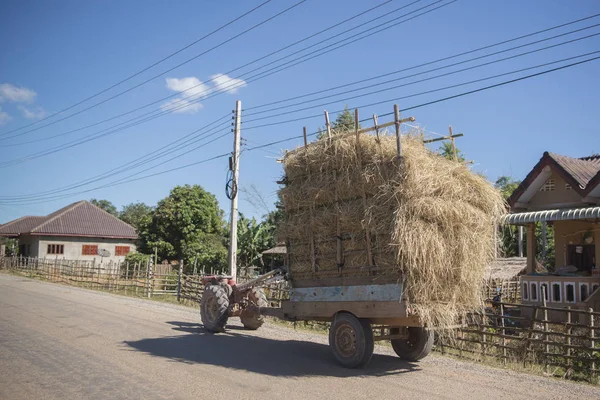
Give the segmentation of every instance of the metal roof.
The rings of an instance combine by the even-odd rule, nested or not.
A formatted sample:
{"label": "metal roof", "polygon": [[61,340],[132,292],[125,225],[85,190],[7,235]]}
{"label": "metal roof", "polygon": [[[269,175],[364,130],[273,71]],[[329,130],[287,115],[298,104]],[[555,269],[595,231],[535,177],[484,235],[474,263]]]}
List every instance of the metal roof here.
{"label": "metal roof", "polygon": [[590,219],[600,218],[600,207],[588,207],[586,208],[560,209],[526,212],[506,214],[501,218],[500,222],[504,224],[521,224],[546,221],[571,220]]}

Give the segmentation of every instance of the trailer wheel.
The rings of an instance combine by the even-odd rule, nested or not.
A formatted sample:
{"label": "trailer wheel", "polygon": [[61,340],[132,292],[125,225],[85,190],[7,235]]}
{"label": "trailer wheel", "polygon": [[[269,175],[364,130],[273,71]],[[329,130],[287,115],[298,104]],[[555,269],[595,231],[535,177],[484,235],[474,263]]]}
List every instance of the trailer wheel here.
{"label": "trailer wheel", "polygon": [[372,329],[368,320],[358,318],[351,313],[343,312],[336,314],[330,328],[329,335],[329,344],[335,358],[343,366],[347,368],[357,368],[365,366],[370,360],[373,354],[374,348],[374,342]]}
{"label": "trailer wheel", "polygon": [[201,319],[205,328],[211,333],[223,332],[228,319],[228,315],[229,299],[226,291],[220,284],[206,286],[202,296],[201,305]]}
{"label": "trailer wheel", "polygon": [[[434,331],[420,327],[408,327],[408,339],[395,339],[391,340],[392,346],[397,355],[401,358],[408,361],[417,361],[427,356],[431,352],[434,342]],[[392,328],[389,334],[399,334],[399,328]]]}
{"label": "trailer wheel", "polygon": [[266,296],[262,288],[255,287],[248,293],[247,297],[249,302],[249,306],[241,312],[240,317],[242,323],[246,329],[252,330],[256,330],[261,327],[264,322],[264,317],[260,315],[259,308],[268,306]]}

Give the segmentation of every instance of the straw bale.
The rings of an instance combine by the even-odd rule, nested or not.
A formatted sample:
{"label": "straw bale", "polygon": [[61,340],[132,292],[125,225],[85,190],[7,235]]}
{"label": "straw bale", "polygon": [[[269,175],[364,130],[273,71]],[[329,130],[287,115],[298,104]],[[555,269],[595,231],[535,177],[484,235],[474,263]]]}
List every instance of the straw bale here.
{"label": "straw bale", "polygon": [[[403,281],[410,304],[425,324],[444,327],[454,323],[459,315],[481,305],[481,290],[485,267],[493,256],[493,223],[502,213],[505,205],[499,192],[484,178],[472,172],[463,164],[447,160],[428,150],[418,136],[402,136],[402,163],[398,162],[395,137],[383,136],[378,140],[372,135],[361,134],[358,144],[354,134],[340,134],[331,139],[324,139],[287,153],[284,159],[285,185],[279,193],[285,208],[286,219],[279,233],[290,243],[290,271],[293,277],[312,276],[317,279],[324,274],[368,275],[371,266],[375,266],[378,273],[397,275]],[[340,227],[343,251],[342,265],[338,265],[336,255],[337,223]],[[372,260],[368,260],[366,236],[368,230],[371,238]],[[310,231],[314,238],[314,254],[309,241]],[[318,270],[313,271],[313,256]]]}

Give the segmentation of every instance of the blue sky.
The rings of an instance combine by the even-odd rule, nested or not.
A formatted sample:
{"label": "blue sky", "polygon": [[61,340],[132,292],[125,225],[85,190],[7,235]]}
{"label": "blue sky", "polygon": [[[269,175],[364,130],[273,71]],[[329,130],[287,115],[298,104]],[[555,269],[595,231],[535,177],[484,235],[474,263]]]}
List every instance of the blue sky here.
{"label": "blue sky", "polygon": [[[166,101],[120,119],[51,139],[47,138],[86,126],[171,95],[194,84],[211,91],[221,82],[263,65],[270,66],[273,60],[410,3],[395,0],[363,16],[290,49],[224,77],[225,73],[385,1],[309,0],[285,14],[207,54],[113,100],[65,120],[10,139],[0,140],[0,223],[25,215],[44,215],[79,199],[106,198],[119,207],[138,200],[154,206],[174,185],[197,184],[216,194],[222,208],[228,210],[224,189],[227,167],[225,158],[122,185],[108,187],[55,200],[7,202],[4,197],[30,195],[66,186],[100,174],[158,149],[154,162],[72,191],[77,192],[110,183],[172,157],[158,158],[165,145],[231,112],[239,98],[244,109],[402,69],[599,13],[598,1],[489,1],[461,0],[330,53],[268,77],[208,99],[183,110],[53,154],[6,167],[1,164],[85,137],[146,111],[166,107]],[[225,29],[112,90],[65,113],[11,133],[98,92],[144,68],[259,4],[261,1],[194,1],[152,2],[10,1],[0,2],[0,139],[39,127],[84,108],[158,74],[222,42],[297,2],[293,0],[275,0]],[[407,112],[429,131],[446,134],[449,125],[465,135],[456,142],[469,159],[474,160],[473,170],[484,173],[491,181],[504,174],[522,179],[546,150],[575,157],[600,152],[600,137],[595,119],[600,97],[600,60],[524,81]],[[243,128],[321,114],[324,108],[332,111],[396,98],[600,50],[600,35],[559,47],[457,74],[346,101],[337,101],[364,91],[306,104],[334,103],[287,115],[271,116],[287,109],[259,115],[270,118],[245,124]],[[244,189],[256,188],[270,206],[276,200],[277,180],[283,172],[276,160],[281,151],[301,144],[295,140],[242,154],[240,184]],[[324,125],[322,116],[263,128],[242,130],[246,148],[300,134],[304,125],[311,132]],[[230,134],[210,144],[180,157],[139,176],[199,161],[232,150],[232,138]],[[541,70],[545,68],[397,101],[401,109]],[[436,67],[600,23],[600,17],[561,29],[429,67]],[[599,26],[568,36],[463,65],[468,66],[599,32]],[[425,0],[362,27],[357,32],[434,2]],[[392,112],[393,100],[381,105],[360,108],[361,117]],[[261,216],[266,211],[249,203],[245,193],[241,193],[240,210],[247,215]],[[456,67],[394,83],[405,83],[461,68]],[[256,118],[247,111],[242,116],[244,122]]]}

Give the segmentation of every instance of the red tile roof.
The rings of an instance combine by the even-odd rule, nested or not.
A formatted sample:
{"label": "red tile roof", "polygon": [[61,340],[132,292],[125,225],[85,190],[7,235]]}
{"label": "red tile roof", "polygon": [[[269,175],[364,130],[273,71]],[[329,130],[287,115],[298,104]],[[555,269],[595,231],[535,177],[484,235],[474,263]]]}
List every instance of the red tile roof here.
{"label": "red tile roof", "polygon": [[102,237],[137,239],[137,234],[133,227],[87,201],[79,201],[54,212],[45,217],[25,217],[12,221],[0,226],[0,236],[12,236],[24,233],[36,235]]}

